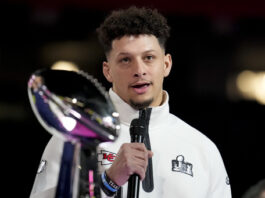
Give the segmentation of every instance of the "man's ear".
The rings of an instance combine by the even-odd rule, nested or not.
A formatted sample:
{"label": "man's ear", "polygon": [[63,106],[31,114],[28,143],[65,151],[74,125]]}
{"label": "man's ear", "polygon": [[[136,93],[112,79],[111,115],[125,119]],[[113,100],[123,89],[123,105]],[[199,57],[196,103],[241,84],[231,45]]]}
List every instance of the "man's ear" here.
{"label": "man's ear", "polygon": [[167,77],[170,73],[172,66],[172,58],[170,54],[166,54],[164,58],[164,77]]}
{"label": "man's ear", "polygon": [[106,79],[111,83],[112,83],[112,77],[110,71],[110,67],[108,62],[104,61],[103,63],[103,67],[102,70],[103,68],[103,73]]}

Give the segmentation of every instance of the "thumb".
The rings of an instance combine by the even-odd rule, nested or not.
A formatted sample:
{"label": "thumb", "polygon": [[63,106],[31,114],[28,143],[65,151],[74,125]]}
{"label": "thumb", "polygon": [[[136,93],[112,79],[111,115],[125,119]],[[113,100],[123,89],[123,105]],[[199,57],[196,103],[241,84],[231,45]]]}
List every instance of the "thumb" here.
{"label": "thumb", "polygon": [[154,153],[152,151],[148,150],[148,158],[149,158],[153,157]]}

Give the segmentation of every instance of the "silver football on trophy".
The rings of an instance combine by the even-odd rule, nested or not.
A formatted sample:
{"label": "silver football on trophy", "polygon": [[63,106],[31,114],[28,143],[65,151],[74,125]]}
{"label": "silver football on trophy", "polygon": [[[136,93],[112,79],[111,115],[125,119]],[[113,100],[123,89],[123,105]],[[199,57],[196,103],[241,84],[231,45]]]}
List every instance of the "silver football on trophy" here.
{"label": "silver football on trophy", "polygon": [[86,144],[97,144],[101,142],[114,141],[118,136],[119,126],[119,115],[115,109],[104,87],[92,76],[82,71],[77,72],[73,71],[43,69],[32,74],[28,82],[28,93],[31,106],[37,118],[43,127],[50,133],[64,138],[67,140],[79,141]]}

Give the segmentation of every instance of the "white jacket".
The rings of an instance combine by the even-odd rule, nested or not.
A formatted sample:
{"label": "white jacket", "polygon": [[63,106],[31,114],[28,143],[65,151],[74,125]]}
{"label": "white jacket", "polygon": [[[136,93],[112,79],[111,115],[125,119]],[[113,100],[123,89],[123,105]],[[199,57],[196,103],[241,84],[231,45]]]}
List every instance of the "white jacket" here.
{"label": "white jacket", "polygon": [[[231,198],[231,190],[228,177],[220,154],[215,144],[204,135],[197,130],[169,112],[168,95],[165,91],[167,97],[166,101],[161,106],[152,108],[149,126],[149,134],[152,150],[154,154],[152,158],[153,166],[154,188],[152,192],[146,192],[140,187],[139,198],[227,198]],[[36,177],[31,194],[31,198],[37,197],[40,198],[53,198],[56,187],[59,172],[60,158],[62,151],[63,142],[56,137],[52,137],[44,152],[42,159],[46,161],[46,166],[40,170]],[[134,109],[126,103],[115,93],[110,89],[110,97],[120,115],[121,129],[118,139],[114,142],[100,144],[98,148],[98,161],[99,173],[110,167],[119,149],[122,144],[130,141],[129,127],[132,119],[139,117],[139,111]],[[127,183],[123,187],[123,198],[127,198]],[[102,192],[102,198],[107,196]]]}

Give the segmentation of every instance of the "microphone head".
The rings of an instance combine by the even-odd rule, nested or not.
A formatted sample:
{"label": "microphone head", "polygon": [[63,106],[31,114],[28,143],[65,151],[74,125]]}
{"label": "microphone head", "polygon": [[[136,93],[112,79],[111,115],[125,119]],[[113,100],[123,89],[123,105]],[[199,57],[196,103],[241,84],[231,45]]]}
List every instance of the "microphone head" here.
{"label": "microphone head", "polygon": [[146,129],[146,128],[145,120],[141,119],[134,119],[131,121],[130,130],[130,135],[133,136],[140,136],[144,137]]}

